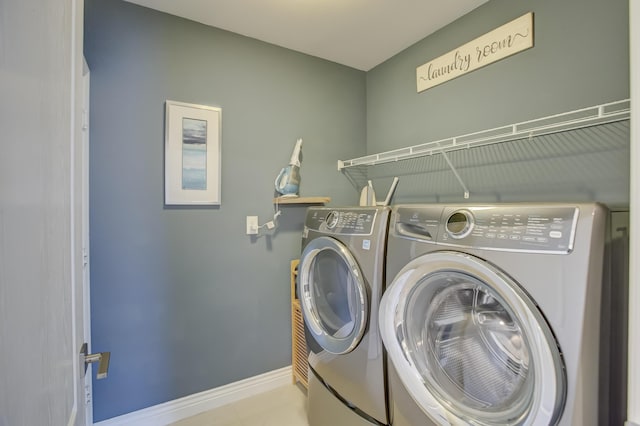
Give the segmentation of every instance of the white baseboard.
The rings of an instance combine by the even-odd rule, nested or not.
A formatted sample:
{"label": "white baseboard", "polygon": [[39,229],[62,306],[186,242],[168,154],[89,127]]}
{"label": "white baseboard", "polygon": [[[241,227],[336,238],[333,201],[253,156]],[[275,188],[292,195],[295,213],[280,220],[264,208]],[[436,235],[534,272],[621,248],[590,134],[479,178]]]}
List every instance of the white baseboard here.
{"label": "white baseboard", "polygon": [[279,369],[206,391],[191,395],[137,411],[102,421],[94,424],[96,426],[164,426],[215,408],[292,383],[292,373],[291,366]]}

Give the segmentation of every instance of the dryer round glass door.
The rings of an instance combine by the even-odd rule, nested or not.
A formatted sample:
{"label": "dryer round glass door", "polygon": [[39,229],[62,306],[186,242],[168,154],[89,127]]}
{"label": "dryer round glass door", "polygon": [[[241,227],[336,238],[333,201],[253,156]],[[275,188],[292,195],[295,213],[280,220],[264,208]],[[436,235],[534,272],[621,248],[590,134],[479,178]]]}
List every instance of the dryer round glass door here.
{"label": "dryer round glass door", "polygon": [[320,237],[311,241],[304,249],[299,263],[298,291],[304,318],[308,328],[319,345],[326,351],[336,354],[344,354],[353,350],[361,340],[365,330],[368,312],[367,288],[361,272],[353,256],[346,246],[331,237]]}
{"label": "dryer round glass door", "polygon": [[533,424],[553,425],[560,419],[566,395],[566,380],[560,352],[552,332],[536,305],[517,283],[500,270],[476,257],[456,252],[435,252],[413,260],[401,270],[383,296],[380,312],[381,333],[390,358],[403,384],[425,413],[440,423],[469,423],[487,425]]}

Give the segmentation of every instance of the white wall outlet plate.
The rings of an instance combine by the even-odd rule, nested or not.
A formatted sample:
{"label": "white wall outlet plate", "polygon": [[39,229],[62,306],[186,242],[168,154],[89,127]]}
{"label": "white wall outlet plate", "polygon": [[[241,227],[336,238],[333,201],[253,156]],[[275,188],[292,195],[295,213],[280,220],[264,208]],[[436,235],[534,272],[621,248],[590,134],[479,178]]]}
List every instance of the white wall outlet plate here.
{"label": "white wall outlet plate", "polygon": [[259,228],[258,220],[258,216],[247,216],[246,219],[246,234],[249,235],[254,235],[258,234]]}

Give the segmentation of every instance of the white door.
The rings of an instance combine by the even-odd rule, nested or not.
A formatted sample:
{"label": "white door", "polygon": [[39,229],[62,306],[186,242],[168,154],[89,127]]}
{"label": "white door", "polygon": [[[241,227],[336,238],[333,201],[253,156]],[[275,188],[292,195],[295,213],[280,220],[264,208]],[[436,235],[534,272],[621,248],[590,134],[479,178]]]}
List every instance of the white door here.
{"label": "white door", "polygon": [[0,148],[0,276],[0,425],[85,425],[83,394],[83,367],[79,354],[83,338],[81,182],[81,140],[80,119],[82,62],[83,0],[34,0],[30,1],[0,1],[0,40],[13,40],[2,44],[0,59]]}
{"label": "white door", "polygon": [[562,413],[566,395],[566,379],[559,349],[551,330],[536,305],[514,280],[493,266],[471,255],[450,251],[442,251],[423,255],[408,263],[398,274],[383,296],[379,318],[382,337],[390,359],[407,391],[424,412],[439,424],[526,425],[554,425]]}
{"label": "white door", "polygon": [[298,292],[305,322],[309,331],[317,343],[325,350],[334,354],[345,354],[352,351],[362,339],[367,324],[368,310],[368,297],[366,285],[361,271],[353,256],[346,246],[333,238],[322,236],[311,241],[304,249],[300,260],[298,278]]}

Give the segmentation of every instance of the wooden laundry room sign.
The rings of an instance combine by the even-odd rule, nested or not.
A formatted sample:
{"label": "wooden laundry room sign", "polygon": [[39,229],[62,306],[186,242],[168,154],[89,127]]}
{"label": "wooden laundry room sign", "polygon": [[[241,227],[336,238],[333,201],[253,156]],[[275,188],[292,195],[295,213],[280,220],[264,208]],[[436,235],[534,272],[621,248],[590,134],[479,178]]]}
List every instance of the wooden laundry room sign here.
{"label": "wooden laundry room sign", "polygon": [[418,93],[514,54],[533,47],[533,13],[530,12],[489,32],[480,37],[457,48],[417,68],[416,72]]}

